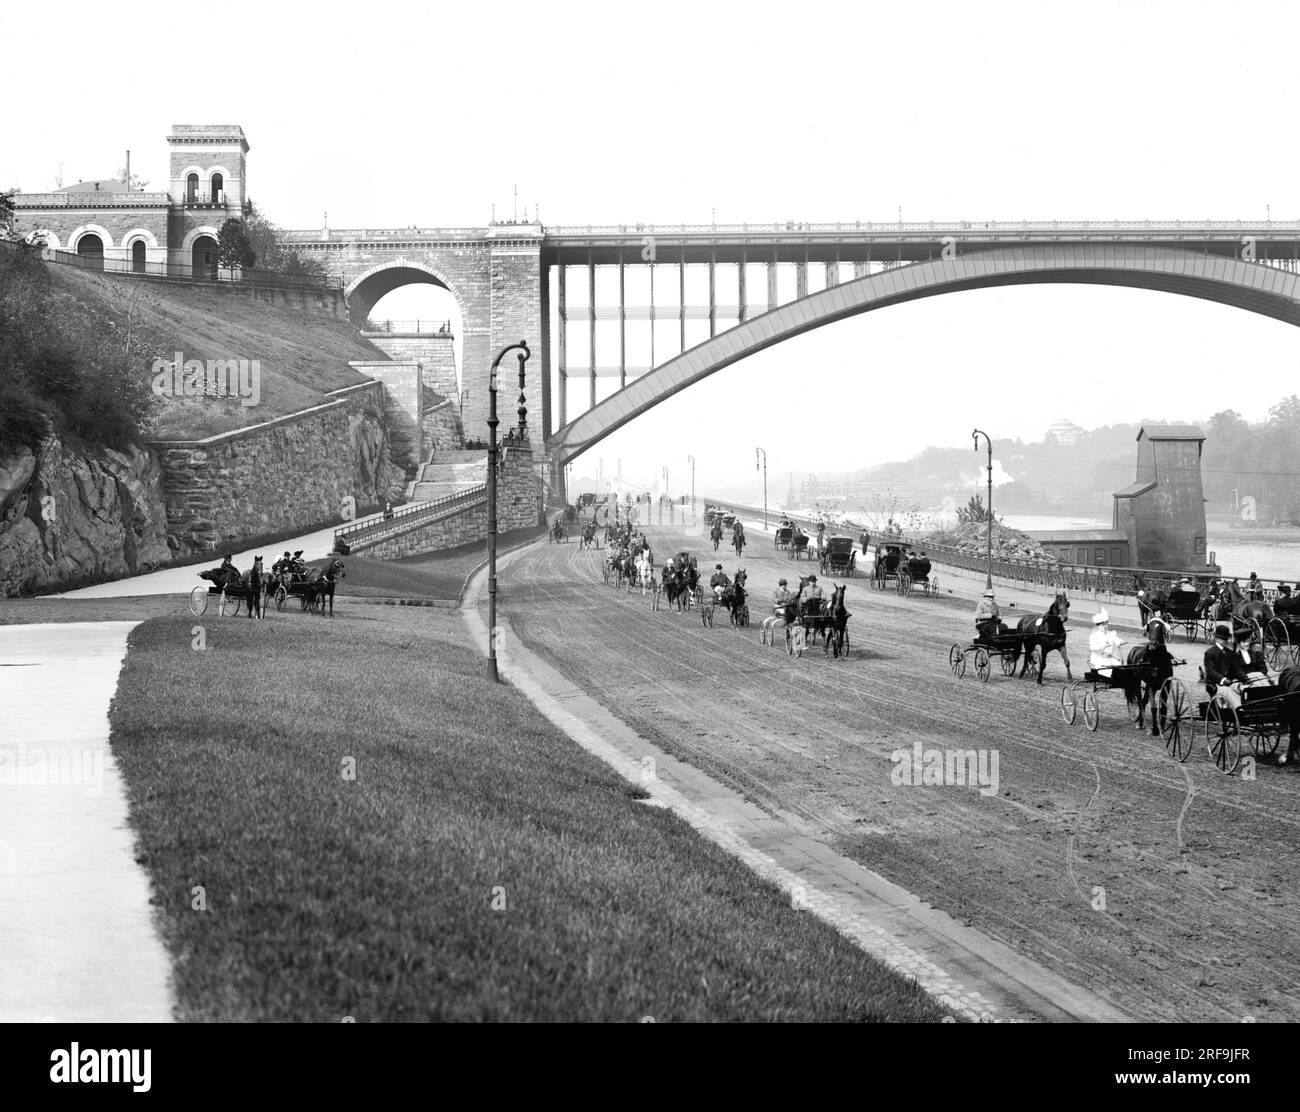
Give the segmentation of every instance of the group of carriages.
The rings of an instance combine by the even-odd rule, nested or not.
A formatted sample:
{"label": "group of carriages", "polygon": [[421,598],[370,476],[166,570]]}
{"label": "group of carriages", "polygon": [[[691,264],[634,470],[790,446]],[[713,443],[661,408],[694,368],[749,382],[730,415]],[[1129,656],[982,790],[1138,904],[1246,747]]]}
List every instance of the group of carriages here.
{"label": "group of carriages", "polygon": [[257,555],[247,572],[240,572],[227,555],[220,566],[200,572],[199,576],[207,585],[194,587],[189,594],[189,609],[194,616],[202,616],[213,604],[219,616],[236,616],[243,608],[250,618],[263,616],[268,606],[273,604],[277,611],[284,611],[292,600],[297,600],[301,610],[332,615],[336,580],[346,577],[344,562],[338,555],[331,555],[321,567],[307,564],[299,550],[291,555],[287,552],[273,564],[269,572],[264,570],[263,557]]}
{"label": "group of carriages", "polygon": [[921,590],[927,598],[938,593],[939,577],[933,573],[931,561],[923,552],[918,554],[896,543],[877,544],[872,569],[873,586],[881,590],[888,589],[892,584],[897,593],[905,597],[910,597],[914,590]]}

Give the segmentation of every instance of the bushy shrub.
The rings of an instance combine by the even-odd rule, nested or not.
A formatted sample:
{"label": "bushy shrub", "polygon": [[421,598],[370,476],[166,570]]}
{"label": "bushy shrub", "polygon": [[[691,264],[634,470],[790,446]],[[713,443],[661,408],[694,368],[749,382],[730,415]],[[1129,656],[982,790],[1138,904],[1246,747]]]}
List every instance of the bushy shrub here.
{"label": "bushy shrub", "polygon": [[102,297],[91,304],[54,289],[38,251],[15,244],[0,245],[0,456],[11,455],[24,447],[35,450],[50,430],[87,445],[124,449],[139,441],[148,430],[155,404],[148,369],[163,345],[140,323],[139,300],[145,296],[139,284],[103,282]]}

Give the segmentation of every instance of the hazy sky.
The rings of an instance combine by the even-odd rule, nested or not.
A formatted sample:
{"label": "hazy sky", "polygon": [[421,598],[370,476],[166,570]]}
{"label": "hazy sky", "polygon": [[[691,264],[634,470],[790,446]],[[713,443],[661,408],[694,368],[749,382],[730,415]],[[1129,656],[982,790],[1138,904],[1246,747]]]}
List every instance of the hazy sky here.
{"label": "hazy sky", "polygon": [[[166,135],[174,123],[239,122],[249,138],[249,193],[274,220],[291,227],[351,227],[480,225],[519,206],[551,224],[808,220],[921,220],[1300,218],[1296,74],[1278,45],[1298,41],[1300,10],[1295,4],[1204,4],[1158,0],[1060,5],[951,3],[555,5],[281,4],[226,2],[216,23],[204,8],[143,0],[124,21],[76,1],[7,11],[6,88],[31,90],[11,100],[0,158],[0,186],[47,190],[62,163],[65,182],[112,175],[130,147],[133,171],[166,189]],[[910,454],[928,443],[966,445],[973,424],[996,434],[1036,438],[1062,415],[1087,427],[1148,416],[1190,420],[1229,406],[1256,420],[1282,395],[1300,391],[1300,331],[1247,313],[1176,296],[1106,288],[1054,286],[968,292],[916,302],[835,325],[755,356],[675,398],[596,448],[610,470],[688,477],[687,452],[717,481],[752,474],[755,444],[767,448],[772,476],[849,469]],[[393,317],[436,311],[411,298],[383,307]]]}

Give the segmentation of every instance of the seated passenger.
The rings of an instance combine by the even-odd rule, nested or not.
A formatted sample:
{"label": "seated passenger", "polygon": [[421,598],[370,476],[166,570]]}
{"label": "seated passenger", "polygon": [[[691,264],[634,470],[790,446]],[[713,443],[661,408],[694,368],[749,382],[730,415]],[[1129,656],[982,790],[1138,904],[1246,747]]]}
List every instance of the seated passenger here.
{"label": "seated passenger", "polygon": [[[1269,686],[1273,682],[1261,652],[1249,642],[1253,632],[1248,626],[1238,630],[1235,636],[1227,622],[1216,624],[1214,643],[1205,652],[1203,667],[1207,693],[1221,698],[1225,704],[1235,709],[1241,707],[1243,691],[1253,687]],[[1233,637],[1238,643],[1238,649],[1230,649],[1227,642]]]}
{"label": "seated passenger", "polygon": [[1198,594],[1197,589],[1189,577],[1182,577],[1174,589],[1175,592],[1189,592],[1192,594]]}
{"label": "seated passenger", "polygon": [[1264,588],[1256,573],[1252,571],[1245,589],[1246,597],[1248,601],[1263,601],[1264,595]]}
{"label": "seated passenger", "polygon": [[1094,629],[1089,639],[1090,666],[1102,676],[1111,677],[1113,667],[1125,665],[1125,661],[1119,656],[1120,650],[1125,643],[1116,633],[1109,628],[1109,615],[1104,609],[1093,616]]}
{"label": "seated passenger", "polygon": [[992,588],[987,588],[983,593],[975,614],[975,624],[978,638],[987,641],[1006,630],[1000,619],[1000,611],[995,599],[995,594]]}
{"label": "seated passenger", "polygon": [[714,573],[711,577],[710,582],[710,588],[714,590],[715,594],[719,596],[730,586],[730,581],[726,574],[723,572],[721,564],[717,564]]}

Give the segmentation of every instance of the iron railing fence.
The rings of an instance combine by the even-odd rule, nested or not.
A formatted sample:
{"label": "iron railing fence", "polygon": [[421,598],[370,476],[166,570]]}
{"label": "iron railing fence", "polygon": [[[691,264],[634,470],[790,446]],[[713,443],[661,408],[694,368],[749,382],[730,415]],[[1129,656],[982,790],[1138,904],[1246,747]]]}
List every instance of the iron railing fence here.
{"label": "iron railing fence", "polygon": [[361,543],[372,543],[400,533],[426,520],[434,520],[450,510],[472,505],[486,497],[486,484],[433,501],[410,503],[393,511],[393,517],[355,523],[335,529],[335,541],[344,540],[350,545]]}

